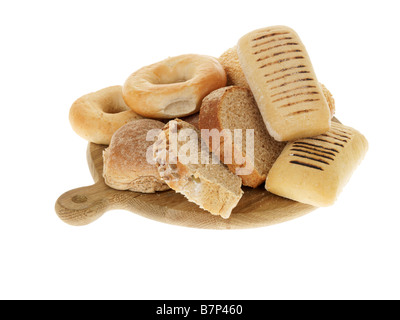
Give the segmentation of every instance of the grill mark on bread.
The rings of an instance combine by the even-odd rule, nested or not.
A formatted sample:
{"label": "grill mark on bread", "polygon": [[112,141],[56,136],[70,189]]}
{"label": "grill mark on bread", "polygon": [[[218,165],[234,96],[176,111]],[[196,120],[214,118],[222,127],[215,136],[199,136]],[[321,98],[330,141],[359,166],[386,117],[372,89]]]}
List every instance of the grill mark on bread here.
{"label": "grill mark on bread", "polygon": [[320,135],[322,136],[328,137],[334,139],[335,139],[342,142],[347,143],[347,140],[346,139],[342,139],[331,135],[327,133],[323,134]]}
{"label": "grill mark on bread", "polygon": [[317,111],[317,109],[303,109],[305,110],[301,110],[289,113],[290,114],[286,114],[286,116],[293,116],[298,115],[303,113],[307,113],[315,111]]}
{"label": "grill mark on bread", "polygon": [[263,65],[258,68],[261,69],[266,67],[269,66],[279,63],[281,63],[287,61],[299,59],[306,59],[302,56],[297,56],[293,57],[290,57],[282,59],[277,60]]}
{"label": "grill mark on bread", "polygon": [[286,90],[281,92],[276,93],[272,95],[271,94],[271,98],[279,95],[286,94],[286,93],[298,90],[310,88],[316,88],[316,86],[312,85],[306,85],[308,86],[303,86],[291,89]]}
{"label": "grill mark on bread", "polygon": [[317,159],[312,157],[298,154],[294,153],[292,153],[288,155],[293,156],[307,159],[322,163],[329,165],[329,162],[326,161],[321,159]]}
{"label": "grill mark on bread", "polygon": [[346,134],[353,135],[353,133],[349,132],[351,131],[341,130],[336,127],[336,123],[334,122],[333,121],[332,130],[332,131],[339,132]]}
{"label": "grill mark on bread", "polygon": [[286,43],[280,44],[273,46],[261,49],[255,52],[252,53],[255,55],[256,55],[266,51],[280,47],[286,46],[299,45],[297,42],[288,42]]}
{"label": "grill mark on bread", "polygon": [[290,89],[280,92],[276,93],[271,95],[270,97],[272,97],[283,94],[293,91],[303,89],[314,88],[318,88],[314,85],[307,85],[303,86]]}
{"label": "grill mark on bread", "polygon": [[271,102],[276,102],[287,99],[293,97],[303,95],[310,95],[319,94],[319,92],[313,91],[309,92],[306,92],[298,93],[290,95],[276,99]]}
{"label": "grill mark on bread", "polygon": [[303,52],[299,49],[295,49],[293,50],[283,51],[275,53],[271,55],[267,55],[261,58],[259,58],[255,61],[259,62],[279,55],[296,52]]}
{"label": "grill mark on bread", "polygon": [[332,126],[336,131],[347,132],[349,134],[354,134],[351,131],[345,128],[341,127],[338,123],[334,122],[332,122]]}
{"label": "grill mark on bread", "polygon": [[290,161],[290,163],[300,165],[311,168],[319,170],[324,171],[323,168],[320,167],[315,165],[311,165],[311,164],[295,160],[291,160],[293,161]]}
{"label": "grill mark on bread", "polygon": [[[293,147],[289,150],[301,152],[309,154],[314,155],[328,159],[333,161],[335,159],[331,157],[326,155],[302,149],[303,148],[297,148]],[[334,153],[333,156],[335,156]]]}
{"label": "grill mark on bread", "polygon": [[292,106],[298,104],[308,102],[313,102],[321,100],[319,99],[306,99],[298,101],[285,104],[278,107],[279,108],[283,108]]}
{"label": "grill mark on bread", "polygon": [[342,137],[346,139],[350,139],[352,138],[347,135],[343,133],[338,133],[332,130],[331,129],[330,133],[335,135],[338,136]]}
{"label": "grill mark on bread", "polygon": [[285,35],[290,33],[286,31],[287,32],[276,32],[262,35],[258,37],[251,40],[252,41],[256,41],[261,40],[267,38],[273,37],[277,35]]}
{"label": "grill mark on bread", "polygon": [[281,38],[276,38],[266,41],[265,41],[261,43],[257,43],[252,46],[252,48],[254,48],[262,46],[269,43],[283,40],[291,40],[294,38],[290,37],[283,37]]}
{"label": "grill mark on bread", "polygon": [[286,74],[277,78],[271,79],[267,81],[266,82],[266,83],[270,83],[278,80],[284,79],[284,78],[298,74],[303,74],[310,73],[310,71],[302,70],[304,71],[298,71],[291,73]]}
{"label": "grill mark on bread", "polygon": [[333,121],[332,123],[332,127],[331,132],[334,133],[336,132],[337,134],[340,133],[347,135],[348,135],[352,136],[353,134],[349,131],[341,130],[335,126],[337,126]]}
{"label": "grill mark on bread", "polygon": [[[336,155],[336,154],[330,151],[324,150],[326,149],[322,147],[317,145],[307,144],[306,143],[303,145],[294,143],[292,148],[294,149],[298,149],[302,150],[305,149],[304,152],[311,150],[310,152],[313,151],[320,153],[326,154],[335,157]],[[337,153],[338,153],[338,151],[334,149],[333,150],[331,150]],[[318,149],[319,146],[322,149]],[[314,147],[311,147],[312,146]]]}
{"label": "grill mark on bread", "polygon": [[273,72],[269,74],[264,74],[264,77],[268,77],[275,74],[283,72],[294,69],[300,68],[304,68],[307,66],[303,65],[300,65],[291,67],[287,68],[284,68]]}
{"label": "grill mark on bread", "polygon": [[[306,142],[302,142],[305,140],[310,140],[319,141],[330,144],[331,144],[345,148],[343,143],[347,143],[349,139],[352,138],[347,135],[338,133],[336,129],[338,125],[333,124],[334,129],[323,134],[317,137],[312,137],[306,138],[301,141],[295,141],[290,148],[291,154],[290,152],[289,156],[301,158],[329,165],[329,160],[334,161],[334,157],[340,152],[337,150],[332,148],[328,148],[319,144],[315,144]],[[301,165],[323,171],[323,168],[314,164],[295,160],[296,161],[290,161],[290,163]],[[319,137],[326,137],[330,139],[324,139]],[[333,139],[334,141],[328,140]]]}
{"label": "grill mark on bread", "polygon": [[313,137],[309,137],[311,138],[306,138],[306,140],[312,140],[324,142],[335,145],[340,146],[340,147],[344,148],[344,145],[336,142],[334,142],[327,140],[319,138]]}
{"label": "grill mark on bread", "polygon": [[287,85],[299,82],[308,81],[314,81],[314,79],[312,78],[300,78],[302,79],[298,79],[288,82],[286,82],[276,86],[270,88],[270,90],[272,90],[283,87]]}
{"label": "grill mark on bread", "polygon": [[[340,152],[335,149],[326,147],[319,145],[314,144],[300,141],[297,141],[292,144],[297,145],[301,145],[305,147],[315,147],[323,149],[329,151],[323,151],[326,152],[326,153],[330,151],[338,153]],[[329,153],[330,154],[334,155],[335,154]],[[321,151],[322,153],[322,150]]]}

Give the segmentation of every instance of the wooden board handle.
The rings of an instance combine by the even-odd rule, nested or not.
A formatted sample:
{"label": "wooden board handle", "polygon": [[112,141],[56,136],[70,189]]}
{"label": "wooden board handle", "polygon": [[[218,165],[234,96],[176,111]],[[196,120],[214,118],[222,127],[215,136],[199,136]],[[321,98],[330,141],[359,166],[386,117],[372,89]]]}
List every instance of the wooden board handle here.
{"label": "wooden board handle", "polygon": [[103,183],[100,182],[93,185],[74,189],[66,192],[57,199],[55,206],[55,210],[60,219],[69,224],[77,226],[91,223],[103,215],[103,213],[110,209],[112,203],[111,199],[112,191],[105,187]]}

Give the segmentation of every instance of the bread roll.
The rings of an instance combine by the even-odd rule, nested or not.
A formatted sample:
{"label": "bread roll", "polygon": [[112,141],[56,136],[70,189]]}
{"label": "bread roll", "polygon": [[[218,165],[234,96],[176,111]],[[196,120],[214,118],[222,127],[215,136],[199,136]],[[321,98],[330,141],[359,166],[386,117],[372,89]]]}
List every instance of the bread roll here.
{"label": "bread roll", "polygon": [[[227,165],[231,172],[237,174],[241,177],[243,185],[255,188],[265,181],[268,171],[283,149],[286,143],[276,141],[269,135],[261,117],[260,112],[249,89],[237,86],[231,86],[218,89],[209,94],[203,101],[200,110],[200,114],[199,125],[200,129],[206,129],[210,130],[211,135],[209,139],[204,139],[211,151],[218,155],[222,162]],[[241,142],[235,144],[234,136],[240,133]],[[254,135],[247,135],[247,129],[254,130]],[[218,136],[212,138],[212,134]],[[248,137],[252,141],[247,141]],[[214,132],[212,129],[218,129]]]}
{"label": "bread roll", "polygon": [[239,61],[248,83],[252,91],[270,135],[279,141],[288,141],[321,134],[329,130],[331,117],[328,105],[317,79],[307,52],[298,35],[290,28],[283,26],[277,26],[255,30],[240,38],[237,47]]}
{"label": "bread roll", "polygon": [[220,63],[224,69],[227,77],[227,86],[234,85],[244,87],[250,89],[250,88],[245,77],[241,66],[240,65],[238,56],[237,51],[237,46],[227,49],[218,59]]}
{"label": "bread roll", "polygon": [[[251,90],[248,84],[242,69],[240,65],[238,56],[237,51],[237,46],[228,49],[224,52],[221,55],[218,59],[220,63],[224,69],[226,73],[227,79],[227,86],[235,85],[247,88]],[[331,117],[333,117],[335,113],[335,101],[331,93],[323,83],[319,83],[322,89],[324,96],[327,101],[330,111]]]}
{"label": "bread roll", "polygon": [[160,175],[169,186],[172,189],[182,194],[190,201],[195,203],[201,208],[208,211],[214,215],[219,215],[224,218],[229,218],[233,209],[242,197],[243,192],[241,188],[241,179],[232,173],[222,164],[217,159],[213,158],[207,147],[202,142],[200,132],[195,126],[181,120],[178,119],[168,122],[159,136],[153,147],[155,160]]}
{"label": "bread roll", "polygon": [[[103,155],[103,175],[106,184],[112,188],[120,190],[127,190],[145,193],[152,193],[169,189],[168,185],[160,178],[158,171],[154,163],[149,162],[148,159],[152,160],[152,145],[154,142],[151,137],[147,137],[148,132],[153,129],[161,131],[164,125],[162,122],[150,119],[140,119],[129,123],[118,129],[112,137],[109,147],[104,150]],[[150,150],[150,154],[146,153]]]}
{"label": "bread roll", "polygon": [[332,122],[331,129],[326,133],[321,135],[289,142],[273,166],[268,174],[265,187],[270,192],[286,198],[319,207],[332,205],[358,165],[364,157],[368,147],[368,143],[364,136],[356,130],[338,123]]}

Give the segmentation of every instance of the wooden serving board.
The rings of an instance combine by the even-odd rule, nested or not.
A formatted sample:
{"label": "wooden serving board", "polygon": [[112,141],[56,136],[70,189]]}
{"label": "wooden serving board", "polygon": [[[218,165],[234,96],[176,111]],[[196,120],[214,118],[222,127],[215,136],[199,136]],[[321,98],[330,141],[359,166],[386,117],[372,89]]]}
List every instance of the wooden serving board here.
{"label": "wooden serving board", "polygon": [[86,225],[96,220],[109,210],[118,209],[128,210],[148,218],[164,223],[188,227],[211,229],[238,229],[262,227],[287,221],[309,213],[316,208],[312,206],[300,203],[274,195],[268,192],[261,186],[255,189],[243,187],[244,194],[228,220],[211,214],[189,201],[182,195],[171,190],[149,194],[116,190],[111,188],[106,185],[102,176],[103,168],[102,152],[107,146],[89,143],[87,151],[87,157],[89,168],[95,183],[93,185],[70,190],[61,195],[56,201],[55,210],[61,220],[72,225]]}

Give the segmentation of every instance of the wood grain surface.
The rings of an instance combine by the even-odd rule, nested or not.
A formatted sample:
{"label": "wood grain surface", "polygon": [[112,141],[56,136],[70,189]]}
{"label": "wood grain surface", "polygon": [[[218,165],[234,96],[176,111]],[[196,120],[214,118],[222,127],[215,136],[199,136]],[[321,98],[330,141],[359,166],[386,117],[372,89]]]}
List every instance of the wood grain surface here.
{"label": "wood grain surface", "polygon": [[55,209],[60,219],[71,225],[87,225],[102,216],[105,212],[115,209],[121,209],[131,211],[144,217],[168,224],[197,228],[214,229],[240,229],[261,227],[284,222],[306,214],[317,208],[276,196],[268,192],[261,186],[255,189],[243,187],[244,194],[237,206],[233,211],[229,219],[225,219],[215,216],[200,208],[194,203],[190,202],[182,195],[171,190],[149,194],[116,190],[111,188],[106,185],[102,176],[103,164],[102,153],[106,146],[89,143],[87,150],[87,158],[90,171],[94,180],[94,184],[89,186],[77,188],[66,192],[57,199]]}

